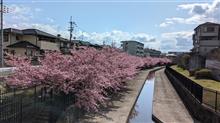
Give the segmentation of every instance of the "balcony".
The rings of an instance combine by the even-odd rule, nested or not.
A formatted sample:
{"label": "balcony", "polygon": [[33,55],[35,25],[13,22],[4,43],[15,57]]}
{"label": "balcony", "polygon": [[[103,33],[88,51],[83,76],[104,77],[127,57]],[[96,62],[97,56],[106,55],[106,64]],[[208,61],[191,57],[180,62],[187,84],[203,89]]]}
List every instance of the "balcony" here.
{"label": "balcony", "polygon": [[201,31],[200,36],[218,36],[218,32],[202,32]]}
{"label": "balcony", "polygon": [[220,46],[220,40],[201,40],[199,43],[200,46]]}

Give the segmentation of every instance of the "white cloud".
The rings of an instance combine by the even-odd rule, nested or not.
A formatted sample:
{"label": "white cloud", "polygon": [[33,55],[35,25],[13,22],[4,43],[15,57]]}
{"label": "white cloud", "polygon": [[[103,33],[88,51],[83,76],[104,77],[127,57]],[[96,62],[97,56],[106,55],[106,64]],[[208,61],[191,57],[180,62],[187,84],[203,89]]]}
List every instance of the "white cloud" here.
{"label": "white cloud", "polygon": [[165,27],[179,23],[180,24],[198,24],[203,23],[208,21],[215,22],[220,22],[220,0],[215,0],[211,3],[202,3],[184,4],[178,5],[178,10],[185,10],[189,12],[188,17],[176,17],[166,18],[165,21],[160,24],[160,27]]}
{"label": "white cloud", "polygon": [[[37,13],[44,11],[40,8],[31,8],[27,6],[23,5],[18,5],[13,4],[8,7],[12,9],[12,13],[8,14],[5,19],[4,23],[4,27],[7,28],[16,28],[20,29],[33,28],[39,29],[44,31],[55,35],[60,34],[61,34],[62,37],[69,38],[69,32],[65,29],[61,29],[58,25],[54,24],[54,19],[50,17],[45,17],[46,23],[42,23],[36,22],[41,20],[37,19]],[[101,44],[104,42],[107,44],[112,44],[110,43],[115,42],[117,46],[120,46],[121,42],[119,41],[128,40],[136,40],[141,42],[147,45],[153,44],[158,44],[158,41],[156,41],[155,37],[147,34],[145,33],[138,33],[126,32],[119,30],[114,30],[112,31],[99,33],[95,32],[83,32],[80,30],[76,30],[74,36],[78,39],[83,39],[92,43]],[[156,45],[155,48],[159,47],[160,46]],[[40,17],[43,18],[45,18],[44,17]]]}
{"label": "white cloud", "polygon": [[181,9],[185,10],[189,10],[189,14],[203,14],[208,10],[210,5],[207,3],[196,3],[192,4],[186,4],[178,5],[178,8]]}
{"label": "white cloud", "polygon": [[171,38],[175,38],[180,37],[187,38],[192,37],[193,31],[179,31],[181,32],[176,32],[162,33],[161,37],[162,35],[162,38],[168,39]]}
{"label": "white cloud", "polygon": [[[39,18],[44,18],[44,21],[39,20],[38,13],[44,11],[40,8],[31,8],[25,5],[18,5],[13,4],[8,7],[12,9],[12,13],[8,14],[5,16],[4,27],[7,28],[15,28],[19,29],[34,28],[39,29],[44,31],[55,35],[60,34],[61,34],[62,37],[69,38],[69,33],[67,29],[61,28],[53,22],[55,22],[54,18],[48,17],[41,17]],[[74,34],[74,36],[78,39],[82,39],[86,41],[88,41],[95,44],[103,44],[104,41],[106,45],[107,44],[110,44],[115,41],[116,46],[120,47],[121,43],[121,41],[126,40],[136,40],[141,42],[145,44],[145,48],[146,47],[157,49],[160,49],[160,41],[156,40],[155,36],[150,35],[145,33],[139,33],[129,32],[118,30],[114,30],[106,32],[99,33],[97,32],[84,32],[80,30],[77,30]],[[44,22],[46,23],[41,23]]]}
{"label": "white cloud", "polygon": [[192,47],[193,42],[192,41],[192,37],[193,31],[181,31],[179,32],[173,32],[167,33],[163,33],[161,36],[163,40],[161,42],[161,50],[166,51],[189,51]]}
{"label": "white cloud", "polygon": [[[111,44],[113,42],[115,42],[116,46],[120,47],[121,41],[126,40],[134,40],[139,41],[145,44],[145,46],[149,47],[149,45],[153,48],[159,49],[159,41],[157,41],[155,37],[147,34],[145,33],[138,33],[126,32],[119,30],[115,30],[108,32],[96,33],[98,32],[84,32],[80,30],[73,34],[76,39],[80,39],[83,40],[88,41],[95,44],[103,44],[104,41],[106,45],[107,44]],[[63,29],[61,30],[58,25],[47,24],[33,23],[27,23],[23,22],[25,23],[17,23],[5,24],[5,27],[8,28],[15,28],[20,29],[33,28],[37,29],[50,33],[54,35],[61,34],[61,36],[68,39],[69,37],[69,33],[67,30]],[[152,46],[153,45],[155,46]]]}
{"label": "white cloud", "polygon": [[[94,32],[90,33],[84,32],[83,35],[84,39],[93,43],[102,44],[104,41],[107,44],[112,44],[110,43],[115,42],[117,46],[120,46],[121,42],[121,41],[126,40],[134,40],[139,41],[145,44],[145,46],[152,43],[158,43],[158,41],[156,41],[155,37],[149,35],[145,33],[139,33],[125,32],[118,30],[114,30],[110,32],[107,32],[100,33]],[[82,38],[82,34],[78,33],[77,37]]]}
{"label": "white cloud", "polygon": [[14,4],[7,6],[10,8],[11,12],[7,14],[6,19],[7,17],[13,19],[15,21],[28,21],[33,18],[33,12],[31,8],[23,5],[19,5]]}

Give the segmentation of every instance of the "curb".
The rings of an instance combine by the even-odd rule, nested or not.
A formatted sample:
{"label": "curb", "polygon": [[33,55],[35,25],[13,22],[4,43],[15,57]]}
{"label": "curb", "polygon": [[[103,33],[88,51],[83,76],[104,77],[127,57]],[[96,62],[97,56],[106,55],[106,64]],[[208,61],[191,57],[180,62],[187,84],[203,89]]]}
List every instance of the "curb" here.
{"label": "curb", "polygon": [[153,113],[152,116],[152,120],[156,123],[164,123],[162,121],[157,118]]}

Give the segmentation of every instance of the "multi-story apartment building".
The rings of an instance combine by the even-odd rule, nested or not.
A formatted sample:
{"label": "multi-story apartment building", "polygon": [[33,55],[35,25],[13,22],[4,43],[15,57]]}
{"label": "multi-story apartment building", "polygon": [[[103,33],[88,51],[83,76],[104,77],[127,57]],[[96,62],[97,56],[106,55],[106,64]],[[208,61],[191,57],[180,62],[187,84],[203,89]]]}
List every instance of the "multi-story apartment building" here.
{"label": "multi-story apartment building", "polygon": [[160,57],[161,55],[161,51],[160,51],[153,49],[145,48],[144,51],[144,55],[147,56],[156,57]]}
{"label": "multi-story apartment building", "polygon": [[123,49],[123,51],[127,52],[129,54],[137,56],[144,56],[144,44],[136,41],[131,41],[133,40],[129,41],[122,41],[122,45],[121,45]]}
{"label": "multi-story apartment building", "polygon": [[220,24],[208,22],[207,22],[197,26],[194,30],[195,32],[193,36],[193,42],[194,48],[192,50],[193,53],[196,53],[200,55],[205,57],[210,51],[216,48],[220,47]]}
{"label": "multi-story apartment building", "polygon": [[4,29],[4,38],[3,47],[5,52],[8,52],[15,55],[19,55],[24,56],[24,55],[29,56],[34,56],[39,55],[45,51],[45,50],[60,51],[65,51],[65,52],[69,49],[70,49],[73,44],[73,43],[63,38],[59,36],[61,35],[55,36],[54,35],[35,29],[29,29],[21,30],[10,28],[6,28],[8,29]]}

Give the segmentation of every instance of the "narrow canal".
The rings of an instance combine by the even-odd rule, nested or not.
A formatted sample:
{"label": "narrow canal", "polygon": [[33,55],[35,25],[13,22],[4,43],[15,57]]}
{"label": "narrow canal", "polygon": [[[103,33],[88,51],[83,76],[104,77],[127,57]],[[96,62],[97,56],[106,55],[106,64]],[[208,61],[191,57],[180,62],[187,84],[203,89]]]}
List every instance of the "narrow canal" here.
{"label": "narrow canal", "polygon": [[152,119],[152,106],[153,100],[154,84],[155,76],[155,72],[150,72],[149,75],[148,75],[143,88],[133,109],[129,117],[129,119],[128,123],[154,123]]}

